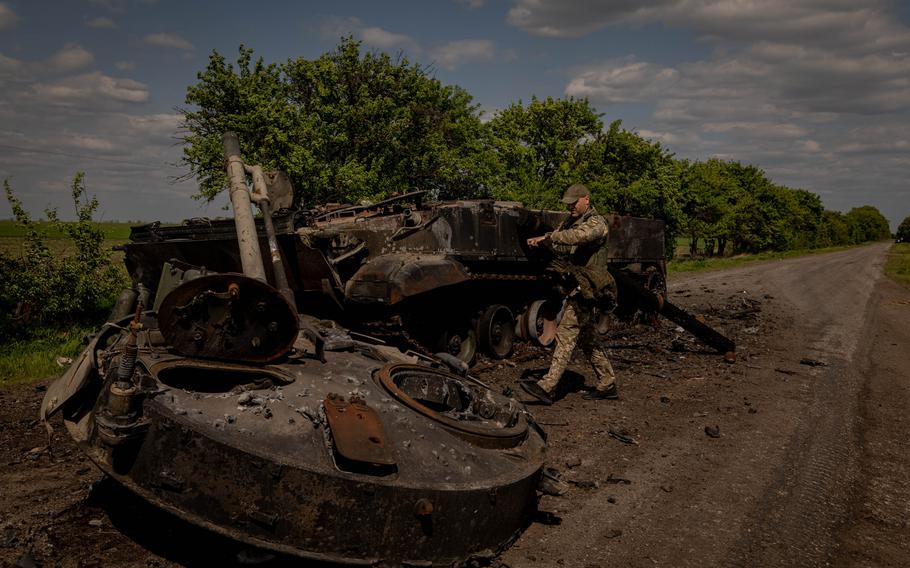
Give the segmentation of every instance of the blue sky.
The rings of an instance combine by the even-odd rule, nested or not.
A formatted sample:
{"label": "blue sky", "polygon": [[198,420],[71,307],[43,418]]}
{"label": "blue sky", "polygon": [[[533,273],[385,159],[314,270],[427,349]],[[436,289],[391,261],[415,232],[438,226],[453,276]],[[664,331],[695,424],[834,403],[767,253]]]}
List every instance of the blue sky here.
{"label": "blue sky", "polygon": [[[624,126],[662,143],[679,157],[735,159],[762,167],[775,181],[819,193],[827,208],[844,211],[867,203],[878,207],[895,227],[910,211],[910,3],[881,0],[482,0],[286,2],[174,2],[166,0],[0,0],[0,173],[35,215],[49,205],[70,217],[69,184],[75,170],[85,170],[88,189],[99,197],[103,219],[174,220],[200,215],[221,216],[220,202],[207,206],[193,200],[195,182],[171,183],[186,171],[176,166],[181,152],[175,140],[185,91],[214,49],[233,59],[241,42],[271,62],[301,56],[311,58],[333,48],[341,35],[351,34],[369,49],[398,53],[432,68],[441,82],[463,86],[489,116],[513,101],[550,96],[587,96],[607,122],[622,118]],[[11,216],[7,202],[1,201],[0,217]]]}

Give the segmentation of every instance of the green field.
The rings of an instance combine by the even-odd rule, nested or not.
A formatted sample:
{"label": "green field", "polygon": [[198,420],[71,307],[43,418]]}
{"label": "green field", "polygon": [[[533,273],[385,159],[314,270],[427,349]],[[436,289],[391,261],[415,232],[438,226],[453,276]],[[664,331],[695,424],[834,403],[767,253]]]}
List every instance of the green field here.
{"label": "green field", "polygon": [[[0,220],[0,252],[12,255],[18,255],[22,253],[23,238],[26,234],[24,227],[14,220]],[[70,239],[53,224],[46,221],[34,223],[43,236],[45,242],[53,253],[66,255],[72,248]],[[101,222],[96,224],[103,230],[105,237],[105,245],[111,247],[127,243],[131,227],[142,223],[136,222]]]}
{"label": "green field", "polygon": [[[130,233],[130,227],[140,224],[142,222],[98,222],[94,224],[103,231],[107,239],[120,240],[124,240],[128,238]],[[17,221],[8,219],[4,220],[0,220],[0,237],[4,238],[13,237],[24,237],[26,233],[25,228],[20,225]],[[49,238],[65,238],[65,233],[59,231],[54,224],[46,221],[39,221],[34,223],[40,232]]]}
{"label": "green field", "polygon": [[888,252],[885,268],[885,271],[888,276],[906,288],[910,289],[910,243],[900,243],[894,245]]}

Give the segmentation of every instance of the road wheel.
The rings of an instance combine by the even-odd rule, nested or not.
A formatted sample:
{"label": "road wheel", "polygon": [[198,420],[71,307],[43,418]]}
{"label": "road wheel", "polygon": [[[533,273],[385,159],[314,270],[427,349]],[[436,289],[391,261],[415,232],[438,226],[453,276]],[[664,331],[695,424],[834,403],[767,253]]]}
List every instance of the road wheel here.
{"label": "road wheel", "polygon": [[488,307],[479,318],[477,328],[477,336],[481,349],[488,355],[497,359],[502,359],[509,356],[513,350],[515,321],[509,308],[503,305],[496,304]]}
{"label": "road wheel", "polygon": [[562,315],[564,304],[551,300],[539,300],[532,303],[525,312],[521,315],[520,322],[523,337],[535,342],[542,346],[549,346],[555,339],[557,327]]}
{"label": "road wheel", "polygon": [[440,335],[437,345],[437,350],[454,356],[469,365],[472,365],[475,359],[477,348],[477,337],[476,333],[473,329],[462,327],[444,330]]}

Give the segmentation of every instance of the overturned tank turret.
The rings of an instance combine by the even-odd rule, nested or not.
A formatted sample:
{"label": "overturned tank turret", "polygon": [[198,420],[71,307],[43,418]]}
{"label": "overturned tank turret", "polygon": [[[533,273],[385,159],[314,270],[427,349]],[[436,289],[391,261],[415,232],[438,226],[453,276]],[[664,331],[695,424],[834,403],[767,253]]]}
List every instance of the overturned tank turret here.
{"label": "overturned tank turret", "polygon": [[[281,227],[256,226],[241,214],[234,225],[235,245],[226,252],[213,249],[209,258],[230,257],[230,263],[195,263],[192,256],[161,257],[133,249],[128,257],[137,286],[120,297],[116,317],[101,329],[71,368],[49,388],[40,411],[44,421],[59,412],[69,433],[101,470],[142,498],[194,524],[259,548],[309,559],[359,565],[451,566],[498,553],[518,536],[534,512],[546,445],[544,435],[522,405],[468,376],[455,374],[438,360],[399,350],[330,320],[307,315],[299,277],[275,278],[282,267],[307,268],[309,260],[281,247]],[[254,201],[268,194],[261,175],[240,160],[236,140],[226,135],[225,145],[235,209],[250,211],[245,174],[253,176]],[[261,262],[266,249],[274,263]]]}

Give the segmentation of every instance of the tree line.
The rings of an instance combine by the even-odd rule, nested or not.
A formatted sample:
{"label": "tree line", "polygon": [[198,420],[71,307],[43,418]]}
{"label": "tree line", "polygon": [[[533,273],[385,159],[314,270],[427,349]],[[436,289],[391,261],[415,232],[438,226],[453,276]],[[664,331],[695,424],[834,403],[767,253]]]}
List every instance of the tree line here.
{"label": "tree line", "polygon": [[845,214],[825,209],[817,194],[775,183],[758,167],[731,160],[682,160],[662,145],[623,128],[619,120],[606,125],[587,99],[551,98],[515,102],[485,119],[469,93],[457,86],[443,84],[433,76],[433,69],[382,53],[364,51],[353,38],[344,38],[335,49],[314,59],[296,58],[283,63],[267,63],[243,45],[234,64],[215,51],[195,84],[188,87],[183,117],[183,163],[200,184],[198,198],[210,199],[227,185],[222,162],[221,133],[229,129],[238,132],[246,160],[289,172],[300,206],[379,199],[421,188],[440,198],[491,198],[520,201],[532,207],[560,208],[559,198],[566,187],[579,181],[588,185],[599,210],[665,219],[669,244],[679,236],[688,236],[691,250],[720,255],[861,243],[890,237],[888,222],[874,206],[857,207]]}

